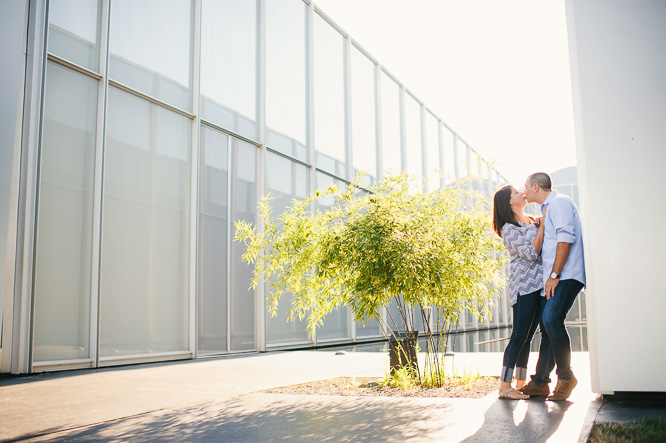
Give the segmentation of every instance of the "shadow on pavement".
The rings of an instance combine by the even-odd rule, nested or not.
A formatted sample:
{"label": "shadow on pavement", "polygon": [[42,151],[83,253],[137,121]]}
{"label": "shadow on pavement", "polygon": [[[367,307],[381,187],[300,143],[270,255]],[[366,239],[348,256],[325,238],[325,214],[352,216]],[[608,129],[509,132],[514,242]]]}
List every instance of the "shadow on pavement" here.
{"label": "shadow on pavement", "polygon": [[568,402],[547,402],[545,397],[538,397],[526,401],[498,400],[493,403],[485,413],[482,427],[473,435],[462,441],[469,442],[509,441],[516,442],[544,442],[557,431],[568,409],[574,403]]}
{"label": "shadow on pavement", "polygon": [[206,404],[175,410],[155,412],[42,436],[31,441],[113,441],[125,440],[145,442],[150,441],[214,441],[259,442],[283,440],[314,441],[400,441],[411,439],[427,439],[429,435],[438,434],[453,424],[452,405],[430,402],[415,402],[400,400],[351,397],[343,400],[339,398],[332,401],[324,396],[312,396],[305,402],[302,397],[276,395],[264,394],[238,398],[224,403]]}

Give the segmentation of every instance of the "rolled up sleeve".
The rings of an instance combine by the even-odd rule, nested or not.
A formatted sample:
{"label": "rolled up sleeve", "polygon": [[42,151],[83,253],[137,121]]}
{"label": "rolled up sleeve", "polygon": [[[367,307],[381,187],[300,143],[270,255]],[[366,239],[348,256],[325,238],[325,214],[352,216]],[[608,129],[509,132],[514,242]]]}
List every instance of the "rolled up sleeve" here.
{"label": "rolled up sleeve", "polygon": [[548,213],[551,219],[558,243],[574,243],[576,239],[575,228],[575,212],[572,208],[568,207],[568,200],[563,199],[552,202],[549,206]]}

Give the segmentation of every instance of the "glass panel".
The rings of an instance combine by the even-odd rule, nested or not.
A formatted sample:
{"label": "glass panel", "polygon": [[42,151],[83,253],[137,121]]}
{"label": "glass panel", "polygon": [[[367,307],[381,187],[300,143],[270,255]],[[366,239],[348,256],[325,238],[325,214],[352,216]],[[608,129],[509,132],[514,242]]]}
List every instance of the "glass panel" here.
{"label": "glass panel", "polygon": [[579,307],[579,303],[580,299],[581,298],[577,297],[574,302],[572,306],[572,307],[567,314],[565,321],[570,322],[576,322],[580,320]]}
{"label": "glass panel", "polygon": [[228,136],[203,126],[201,132],[201,147],[202,165],[200,175],[199,202],[199,261],[198,265],[199,275],[198,300],[198,354],[227,352],[227,277],[228,219]]}
{"label": "glass panel", "polygon": [[297,159],[307,161],[308,155],[306,144],[306,75],[307,71],[306,56],[306,30],[307,6],[300,0],[271,0],[266,2],[266,141],[268,146]]}
{"label": "glass panel", "polygon": [[190,134],[191,123],[189,119],[114,88],[109,88],[104,184],[104,206],[102,226],[100,356],[126,355],[183,350],[188,350],[189,307],[188,284],[189,256]]}
{"label": "glass panel", "polygon": [[364,338],[372,338],[381,336],[380,327],[378,321],[371,319],[365,320],[365,325],[361,322],[356,322],[356,335],[357,339]]}
{"label": "glass panel", "polygon": [[409,174],[420,178],[423,176],[422,149],[420,107],[419,103],[412,98],[409,94],[405,94],[405,116],[407,153],[407,170]]}
{"label": "glass panel", "polygon": [[405,330],[403,319],[399,309],[394,299],[388,306],[386,320],[388,326],[393,332]]}
{"label": "glass panel", "polygon": [[364,183],[372,183],[376,181],[377,175],[376,157],[375,90],[374,73],[375,65],[356,48],[352,46],[351,63],[351,93],[352,131],[353,163],[355,176],[361,171],[367,172]]}
{"label": "glass panel", "polygon": [[315,13],[314,25],[314,99],[315,147],[317,151],[316,167],[341,177],[346,177],[345,164],[346,160],[345,147],[345,99],[344,76],[344,39],[338,32],[323,19]]}
{"label": "glass panel", "polygon": [[[0,60],[2,60],[2,81],[0,81],[0,286],[4,295],[5,278],[15,271],[13,265],[4,266],[7,254],[7,241],[9,234],[10,226],[14,225],[16,218],[10,223],[10,214],[16,214],[16,201],[10,205],[14,178],[13,168],[18,166],[17,156],[15,152],[20,136],[20,127],[17,123],[21,117],[23,106],[23,96],[22,79],[25,73],[23,65],[25,45],[23,41],[28,8],[27,0],[0,1]],[[2,326],[3,294],[0,298],[0,329]]]}
{"label": "glass panel", "polygon": [[110,77],[135,89],[185,110],[191,110],[190,91],[191,87],[192,33],[192,6],[190,0],[115,0],[111,2],[110,23]]}
{"label": "glass panel", "polygon": [[425,116],[426,130],[427,156],[426,156],[428,168],[427,172],[428,186],[428,190],[432,191],[440,188],[441,181],[440,178],[441,173],[439,135],[439,129],[440,125],[438,121],[433,115],[426,111]]}
{"label": "glass panel", "polygon": [[455,154],[457,158],[455,166],[457,167],[457,174],[458,179],[463,179],[468,176],[468,171],[467,162],[468,164],[467,155],[467,146],[461,139],[456,136],[456,141]]}
{"label": "glass panel", "polygon": [[98,81],[52,63],[48,63],[45,98],[43,142],[41,156],[39,206],[35,283],[34,361],[77,359],[89,357],[91,252],[95,130]]}
{"label": "glass panel", "polygon": [[453,139],[454,135],[447,127],[442,125],[441,130],[442,131],[443,157],[444,168],[443,170],[446,186],[456,180],[455,174],[454,161],[455,161]]}
{"label": "glass panel", "polygon": [[[347,307],[340,305],[337,310],[333,311],[326,316],[323,321],[324,325],[317,329],[317,341],[338,338],[345,338],[349,337],[348,319],[349,311]],[[322,173],[316,173],[316,189],[324,189],[333,184],[337,185],[338,189],[343,190],[347,188],[346,183],[342,182]],[[317,210],[326,211],[333,207],[334,199],[331,197],[317,201]]]}
{"label": "glass panel", "polygon": [[[248,290],[253,274],[253,266],[243,263],[240,258],[245,250],[244,244],[237,242],[231,242],[231,297],[230,301],[231,351],[255,350],[255,302],[254,291]],[[231,194],[231,213],[232,223],[241,220],[255,224],[257,203],[256,196],[256,152],[257,148],[253,145],[232,138],[232,152],[231,165],[232,171]],[[231,239],[235,236],[232,224]]]}
{"label": "glass panel", "polygon": [[389,172],[398,173],[402,170],[401,149],[400,96],[400,88],[392,79],[382,72],[381,76],[382,142],[382,151],[383,173]]}
{"label": "glass panel", "polygon": [[92,70],[98,71],[98,39],[99,9],[97,1],[85,0],[50,0],[49,5],[49,24],[48,51],[61,57]]}
{"label": "glass panel", "polygon": [[[307,197],[308,187],[308,168],[271,152],[266,152],[267,191],[272,197],[271,204],[274,216],[279,217],[294,198],[301,199]],[[267,313],[266,320],[266,340],[268,344],[295,342],[305,342],[309,340],[307,333],[305,320],[287,321],[287,312],[290,307],[292,294],[286,291],[281,298],[278,309],[277,316],[273,317]],[[267,297],[269,292],[267,289]]]}
{"label": "glass panel", "polygon": [[255,1],[219,0],[205,0],[202,5],[201,70],[201,108],[202,118],[252,139],[257,139],[256,122],[257,52],[257,5]]}

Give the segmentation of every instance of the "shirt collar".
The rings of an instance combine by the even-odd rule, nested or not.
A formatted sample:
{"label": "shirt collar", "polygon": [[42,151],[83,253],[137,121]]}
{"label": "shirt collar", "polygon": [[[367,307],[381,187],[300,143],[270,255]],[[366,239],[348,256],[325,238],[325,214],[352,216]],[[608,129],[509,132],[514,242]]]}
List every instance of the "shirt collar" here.
{"label": "shirt collar", "polygon": [[547,198],[546,198],[541,206],[541,208],[542,212],[544,208],[547,207],[551,200],[555,198],[555,196],[559,193],[555,190],[551,190]]}

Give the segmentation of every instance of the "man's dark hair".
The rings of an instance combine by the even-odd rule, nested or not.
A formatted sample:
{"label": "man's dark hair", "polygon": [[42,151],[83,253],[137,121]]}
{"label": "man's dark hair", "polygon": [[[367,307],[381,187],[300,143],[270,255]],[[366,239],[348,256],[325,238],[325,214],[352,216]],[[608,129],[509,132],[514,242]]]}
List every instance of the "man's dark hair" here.
{"label": "man's dark hair", "polygon": [[509,185],[503,187],[495,193],[494,197],[493,218],[493,229],[499,237],[502,237],[501,231],[504,225],[508,223],[519,226],[514,213],[511,209],[510,203],[511,193],[511,186]]}
{"label": "man's dark hair", "polygon": [[551,179],[548,174],[542,172],[538,172],[533,174],[528,177],[528,183],[531,185],[536,184],[540,185],[538,186],[545,191],[551,191],[552,184]]}

